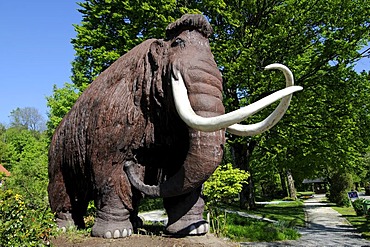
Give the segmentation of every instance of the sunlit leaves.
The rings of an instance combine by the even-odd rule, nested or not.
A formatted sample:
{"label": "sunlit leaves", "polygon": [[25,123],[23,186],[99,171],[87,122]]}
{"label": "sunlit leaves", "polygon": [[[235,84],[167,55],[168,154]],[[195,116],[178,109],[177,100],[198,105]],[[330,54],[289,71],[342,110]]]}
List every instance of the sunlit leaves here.
{"label": "sunlit leaves", "polygon": [[229,163],[218,167],[208,180],[204,183],[203,194],[207,197],[207,201],[213,203],[222,202],[226,202],[231,199],[234,199],[241,192],[243,184],[247,183],[247,179],[250,175],[248,173],[242,170],[232,167],[232,164]]}

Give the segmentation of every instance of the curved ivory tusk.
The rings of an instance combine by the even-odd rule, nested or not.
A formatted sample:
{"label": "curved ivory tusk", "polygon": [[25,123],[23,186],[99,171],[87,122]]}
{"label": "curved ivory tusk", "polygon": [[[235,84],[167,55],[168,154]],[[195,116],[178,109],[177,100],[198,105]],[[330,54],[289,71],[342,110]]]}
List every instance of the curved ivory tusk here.
{"label": "curved ivory tusk", "polygon": [[[273,127],[277,123],[278,123],[285,113],[291,101],[292,95],[288,95],[282,99],[280,103],[277,107],[267,118],[260,122],[253,124],[246,125],[236,124],[228,127],[227,130],[229,133],[241,136],[251,136],[256,135],[268,130]],[[272,64],[264,68],[267,70],[276,69],[281,70],[284,74],[286,81],[286,87],[290,87],[294,85],[294,80],[292,72],[285,66],[281,64]]]}
{"label": "curved ivory tusk", "polygon": [[[276,101],[286,97],[291,97],[290,95],[295,92],[304,89],[299,86],[291,86],[276,92],[260,100],[249,105],[229,113],[215,117],[205,118],[196,114],[192,108],[188,96],[187,91],[180,72],[174,71],[178,76],[178,81],[172,76],[172,88],[176,110],[183,121],[190,127],[197,130],[206,131],[214,131],[231,126],[232,125],[238,123]],[[272,64],[274,65],[267,66],[266,69],[277,68],[282,69],[287,79],[287,84],[293,84],[293,77],[289,69],[282,65]],[[230,132],[234,131],[235,133],[239,131],[239,125],[233,125]],[[282,108],[280,103],[278,107]],[[283,112],[284,115],[286,109]],[[289,105],[290,98],[288,102]],[[277,108],[274,112],[278,110]]]}

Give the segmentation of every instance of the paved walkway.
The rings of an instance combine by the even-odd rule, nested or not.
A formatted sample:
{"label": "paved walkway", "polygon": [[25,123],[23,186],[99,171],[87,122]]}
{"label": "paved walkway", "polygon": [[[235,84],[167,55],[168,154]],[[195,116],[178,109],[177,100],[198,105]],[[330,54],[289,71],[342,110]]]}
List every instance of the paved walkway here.
{"label": "paved walkway", "polygon": [[286,241],[269,243],[265,242],[241,243],[241,246],[315,246],[370,246],[370,241],[361,238],[360,234],[356,232],[355,228],[351,226],[349,222],[336,211],[334,210],[325,203],[321,202],[324,197],[319,195],[305,201],[305,207],[306,219],[308,223],[307,227],[299,230],[302,236],[299,240],[293,241]]}

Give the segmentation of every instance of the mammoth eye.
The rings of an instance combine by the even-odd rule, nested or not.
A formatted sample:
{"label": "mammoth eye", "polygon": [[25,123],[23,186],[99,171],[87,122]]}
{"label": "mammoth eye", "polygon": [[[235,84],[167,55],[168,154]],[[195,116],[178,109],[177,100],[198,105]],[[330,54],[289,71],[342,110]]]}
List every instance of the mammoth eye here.
{"label": "mammoth eye", "polygon": [[173,47],[180,46],[182,49],[185,45],[185,41],[184,40],[180,38],[176,38],[176,40],[170,45]]}

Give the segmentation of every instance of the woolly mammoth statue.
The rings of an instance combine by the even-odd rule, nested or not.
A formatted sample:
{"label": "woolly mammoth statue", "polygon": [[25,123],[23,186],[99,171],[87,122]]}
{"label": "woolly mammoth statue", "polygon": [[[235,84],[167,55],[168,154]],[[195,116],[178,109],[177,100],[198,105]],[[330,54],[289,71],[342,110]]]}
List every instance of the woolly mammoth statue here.
{"label": "woolly mammoth statue", "polygon": [[[151,39],[145,41],[120,58],[101,74],[85,91],[59,125],[52,139],[49,151],[49,199],[52,211],[56,212],[58,225],[62,227],[72,223],[80,227],[84,226],[83,218],[90,200],[94,200],[97,210],[95,222],[91,235],[109,238],[125,237],[131,235],[133,227],[141,222],[137,215],[137,206],[143,194],[162,197],[169,220],[165,232],[175,235],[196,235],[205,234],[208,230],[208,224],[202,217],[204,202],[201,196],[201,186],[222,161],[225,129],[234,134],[243,135],[255,135],[268,129],[278,122],[288,107],[292,93],[302,88],[294,85],[292,74],[285,66],[277,64],[268,66],[267,69],[280,69],[285,75],[287,87],[237,111],[225,114],[222,102],[222,79],[210,49],[208,38],[213,30],[203,15],[185,15],[180,19],[169,25],[166,31],[166,39]],[[280,99],[280,103],[271,115],[259,123],[245,126],[236,124],[263,108]]]}

